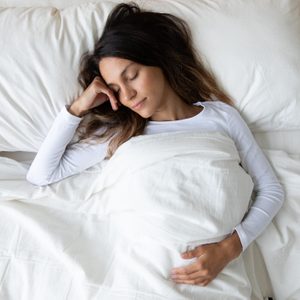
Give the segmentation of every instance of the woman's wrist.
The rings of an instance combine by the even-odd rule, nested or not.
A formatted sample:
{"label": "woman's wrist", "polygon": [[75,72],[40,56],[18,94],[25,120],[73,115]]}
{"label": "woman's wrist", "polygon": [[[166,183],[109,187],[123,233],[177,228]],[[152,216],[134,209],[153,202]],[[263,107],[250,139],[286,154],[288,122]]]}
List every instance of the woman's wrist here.
{"label": "woman's wrist", "polygon": [[69,108],[68,111],[73,115],[78,117],[82,117],[84,114],[84,113],[80,108],[77,102],[73,102]]}
{"label": "woman's wrist", "polygon": [[243,249],[240,239],[236,230],[230,235],[230,236],[224,239],[221,243],[225,253],[229,260],[232,260],[236,258],[242,253]]}

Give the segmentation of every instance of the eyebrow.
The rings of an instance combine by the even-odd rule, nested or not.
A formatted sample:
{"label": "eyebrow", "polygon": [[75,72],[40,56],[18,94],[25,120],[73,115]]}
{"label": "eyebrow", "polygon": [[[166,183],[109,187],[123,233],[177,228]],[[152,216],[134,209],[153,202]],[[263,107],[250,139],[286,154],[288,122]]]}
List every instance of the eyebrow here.
{"label": "eyebrow", "polygon": [[[130,66],[136,62],[132,62],[128,64],[121,73],[120,76],[121,77],[122,77]],[[114,83],[109,83],[106,85],[110,86],[115,84]]]}

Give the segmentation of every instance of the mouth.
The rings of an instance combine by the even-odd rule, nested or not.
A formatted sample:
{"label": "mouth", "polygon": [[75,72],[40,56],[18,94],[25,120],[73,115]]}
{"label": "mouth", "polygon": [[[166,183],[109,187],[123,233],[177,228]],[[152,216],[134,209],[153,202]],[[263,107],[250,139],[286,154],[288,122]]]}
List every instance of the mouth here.
{"label": "mouth", "polygon": [[137,103],[130,108],[134,109],[138,109],[141,108],[143,104],[146,99],[145,97],[143,100]]}

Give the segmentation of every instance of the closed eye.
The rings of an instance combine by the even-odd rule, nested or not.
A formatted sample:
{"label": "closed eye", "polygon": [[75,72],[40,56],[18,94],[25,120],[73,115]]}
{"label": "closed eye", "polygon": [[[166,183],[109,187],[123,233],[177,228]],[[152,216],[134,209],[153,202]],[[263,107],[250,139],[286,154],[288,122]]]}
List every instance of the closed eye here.
{"label": "closed eye", "polygon": [[[127,78],[130,80],[134,80],[138,75],[138,71],[132,78]],[[117,96],[119,94],[119,90],[115,91],[114,89],[113,91]]]}
{"label": "closed eye", "polygon": [[138,71],[131,79],[130,77],[130,80],[134,80],[137,76],[138,75]]}

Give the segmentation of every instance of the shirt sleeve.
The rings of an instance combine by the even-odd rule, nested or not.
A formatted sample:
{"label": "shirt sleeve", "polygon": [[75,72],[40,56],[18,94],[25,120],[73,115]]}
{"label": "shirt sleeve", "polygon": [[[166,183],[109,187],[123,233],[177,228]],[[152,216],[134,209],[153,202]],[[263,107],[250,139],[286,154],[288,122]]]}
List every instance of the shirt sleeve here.
{"label": "shirt sleeve", "polygon": [[35,185],[41,186],[50,184],[72,175],[78,173],[103,160],[106,154],[108,142],[96,144],[78,143],[70,144],[70,143],[74,136],[76,130],[82,118],[73,115],[68,111],[69,105],[65,105],[57,116],[39,150],[30,166],[26,176],[27,181]]}
{"label": "shirt sleeve", "polygon": [[241,159],[242,166],[252,178],[254,185],[254,190],[255,198],[251,206],[241,222],[235,228],[242,243],[243,251],[248,247],[250,243],[258,237],[265,229],[279,210],[283,204],[284,198],[284,193],[283,188],[276,176],[272,167],[261,149],[257,143],[252,133],[244,120],[236,109],[231,106],[228,121],[229,132],[235,143]]}

